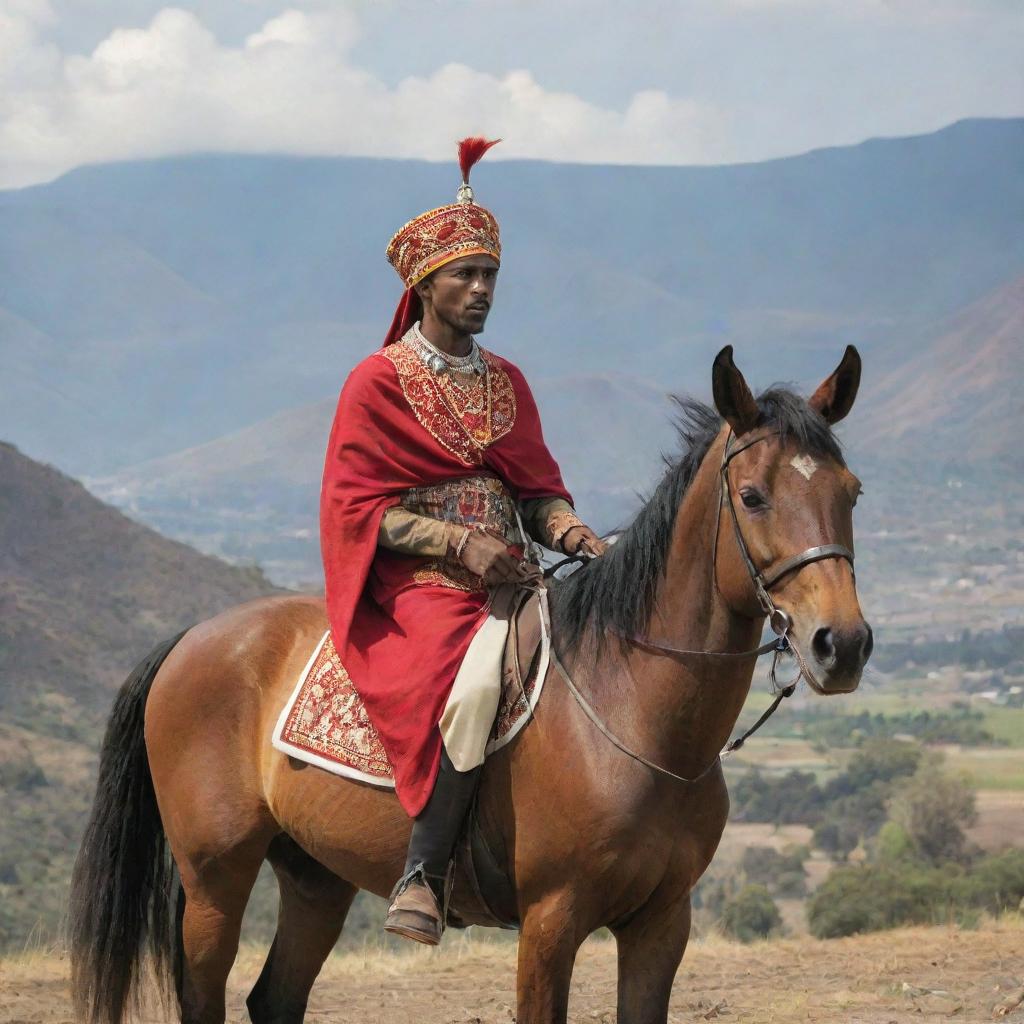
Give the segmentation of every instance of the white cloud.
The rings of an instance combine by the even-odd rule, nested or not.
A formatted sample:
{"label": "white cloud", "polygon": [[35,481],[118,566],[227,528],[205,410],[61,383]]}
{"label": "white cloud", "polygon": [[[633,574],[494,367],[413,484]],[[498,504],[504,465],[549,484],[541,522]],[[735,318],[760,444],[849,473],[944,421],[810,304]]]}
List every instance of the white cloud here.
{"label": "white cloud", "polygon": [[45,3],[21,0],[6,17],[5,47],[10,58],[6,98],[0,110],[0,148],[9,163],[0,173],[0,185],[15,186],[50,177],[81,163],[212,150],[450,158],[454,139],[474,131],[505,138],[502,155],[590,161],[705,162],[722,158],[719,110],[656,90],[637,92],[622,110],[600,107],[566,91],[548,90],[525,69],[496,75],[456,63],[446,64],[427,76],[409,77],[391,86],[354,64],[349,55],[359,30],[350,13],[289,10],[271,19],[237,46],[223,45],[195,14],[178,8],[161,9],[146,28],[116,28],[87,55],[61,56],[41,38],[48,11]]}
{"label": "white cloud", "polygon": [[450,158],[453,139],[472,132],[505,138],[495,156],[631,163],[716,163],[766,159],[875,136],[923,133],[968,116],[1019,116],[1024,110],[1024,8],[1018,0],[642,0],[626,7],[611,0],[487,0],[466,17],[466,0],[358,0],[177,0],[181,9],[156,0],[0,0],[0,188],[42,181],[82,163],[202,151],[236,151]]}

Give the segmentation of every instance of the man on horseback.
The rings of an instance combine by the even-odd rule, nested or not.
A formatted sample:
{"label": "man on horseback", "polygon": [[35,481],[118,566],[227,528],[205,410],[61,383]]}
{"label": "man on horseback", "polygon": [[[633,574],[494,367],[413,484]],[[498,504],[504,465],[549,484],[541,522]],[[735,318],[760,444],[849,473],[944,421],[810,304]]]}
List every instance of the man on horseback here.
{"label": "man on horseback", "polygon": [[443,929],[446,889],[453,850],[474,794],[500,695],[500,654],[515,589],[540,584],[531,538],[556,551],[599,556],[606,547],[575,514],[558,467],[544,443],[536,404],[519,369],[476,344],[492,304],[500,257],[498,225],[491,213],[473,202],[468,170],[493,143],[466,138],[459,149],[463,180],[456,203],[426,212],[403,226],[390,241],[386,255],[407,286],[384,346],[353,369],[342,391],[327,451],[321,502],[321,536],[328,612],[334,644],[388,753],[401,806],[415,819],[403,873],[393,891],[385,929],[423,943],[438,944]]}

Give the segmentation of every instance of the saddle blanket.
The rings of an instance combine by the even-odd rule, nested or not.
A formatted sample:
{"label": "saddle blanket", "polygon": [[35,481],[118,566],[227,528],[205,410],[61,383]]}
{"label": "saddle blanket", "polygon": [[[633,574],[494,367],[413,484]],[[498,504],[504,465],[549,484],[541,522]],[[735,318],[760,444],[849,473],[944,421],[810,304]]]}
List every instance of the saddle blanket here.
{"label": "saddle blanket", "polygon": [[[393,771],[379,736],[368,716],[362,701],[340,659],[328,629],[314,649],[278,719],[272,738],[272,745],[283,753],[341,776],[386,788],[394,788]],[[543,593],[537,608],[541,621],[541,643],[534,670],[522,682],[508,671],[502,671],[502,690],[497,713],[486,749],[488,755],[509,743],[528,722],[540,696],[549,661],[550,641],[546,597]]]}

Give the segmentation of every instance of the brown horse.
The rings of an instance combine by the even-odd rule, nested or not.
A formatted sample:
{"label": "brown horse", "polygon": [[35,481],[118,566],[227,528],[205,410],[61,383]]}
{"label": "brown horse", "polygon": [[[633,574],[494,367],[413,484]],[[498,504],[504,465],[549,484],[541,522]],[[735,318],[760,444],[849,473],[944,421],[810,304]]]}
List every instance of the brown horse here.
{"label": "brown horse", "polygon": [[[765,613],[749,568],[765,571],[771,598],[791,619],[790,633],[810,685],[821,694],[853,691],[870,652],[871,636],[858,604],[852,567],[852,513],[859,482],[846,468],[829,426],[849,412],[859,383],[860,359],[853,348],[808,402],[780,388],[753,398],[726,348],[714,362],[715,409],[682,402],[682,453],[631,526],[605,555],[552,588],[554,641],[572,679],[610,732],[650,762],[697,782],[678,782],[613,745],[554,673],[529,727],[486,763],[479,803],[480,823],[514,887],[520,923],[517,1020],[522,1024],[565,1021],[572,970],[579,946],[590,933],[607,925],[619,945],[618,1018],[621,1024],[666,1022],[671,986],[689,936],[691,890],[711,861],[727,819],[728,798],[718,755],[737,719],[749,686]],[[268,858],[281,884],[277,935],[247,1005],[255,1024],[301,1022],[315,977],[338,937],[357,889],[386,896],[402,869],[410,825],[393,794],[295,762],[271,748],[270,733],[290,689],[327,625],[322,599],[296,596],[263,600],[230,610],[164,644],[136,669],[117,698],[104,742],[96,801],[77,863],[72,896],[73,981],[80,1014],[86,1019],[118,1024],[132,1001],[146,939],[189,1024],[224,1021],[226,977],[236,955],[242,914],[261,863]],[[180,877],[176,907],[168,847]],[[657,644],[691,649],[691,654],[667,656]]]}

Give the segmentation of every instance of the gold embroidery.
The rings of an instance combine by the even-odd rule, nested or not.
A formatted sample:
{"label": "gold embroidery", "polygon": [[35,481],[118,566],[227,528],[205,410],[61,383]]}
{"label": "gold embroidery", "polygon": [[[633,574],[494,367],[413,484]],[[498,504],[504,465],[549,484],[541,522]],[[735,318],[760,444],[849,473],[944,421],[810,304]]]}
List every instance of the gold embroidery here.
{"label": "gold embroidery", "polygon": [[483,593],[488,590],[481,577],[472,573],[462,565],[446,560],[432,560],[413,573],[413,582],[419,586],[440,586],[472,593]]}
{"label": "gold embroidery", "polygon": [[[519,527],[514,498],[504,483],[496,477],[477,476],[459,478],[440,484],[414,488],[402,493],[401,506],[412,512],[445,522],[460,524],[504,538],[508,545],[522,547],[525,542]],[[460,561],[452,558],[432,559],[412,575],[417,585],[439,585],[470,592],[484,592],[486,588],[481,577],[469,572]]]}
{"label": "gold embroidery", "polygon": [[509,545],[523,546],[524,539],[519,529],[515,500],[503,481],[494,476],[472,476],[458,478],[438,484],[413,488],[401,493],[401,506],[409,511],[437,520],[486,530],[496,536],[503,537]]}
{"label": "gold embroidery", "polygon": [[466,384],[455,381],[449,372],[433,373],[409,347],[400,342],[387,346],[382,353],[395,366],[403,393],[418,421],[440,444],[467,465],[482,465],[484,450],[509,432],[514,425],[516,414],[515,393],[509,376],[490,352],[480,349],[488,371]]}
{"label": "gold embroidery", "polygon": [[501,250],[498,225],[492,213],[477,204],[457,202],[425,212],[407,223],[395,233],[387,247],[386,256],[408,288],[422,280],[430,273],[454,259],[473,254],[485,254],[500,262]]}
{"label": "gold embroidery", "polygon": [[546,523],[546,527],[549,534],[549,546],[554,550],[559,550],[563,538],[573,528],[584,525],[573,509],[556,512]]}
{"label": "gold embroidery", "polygon": [[303,752],[347,765],[375,778],[386,779],[392,775],[391,767],[379,735],[370,720],[333,643],[329,633],[306,676],[299,692],[294,699],[281,732],[281,739]]}

